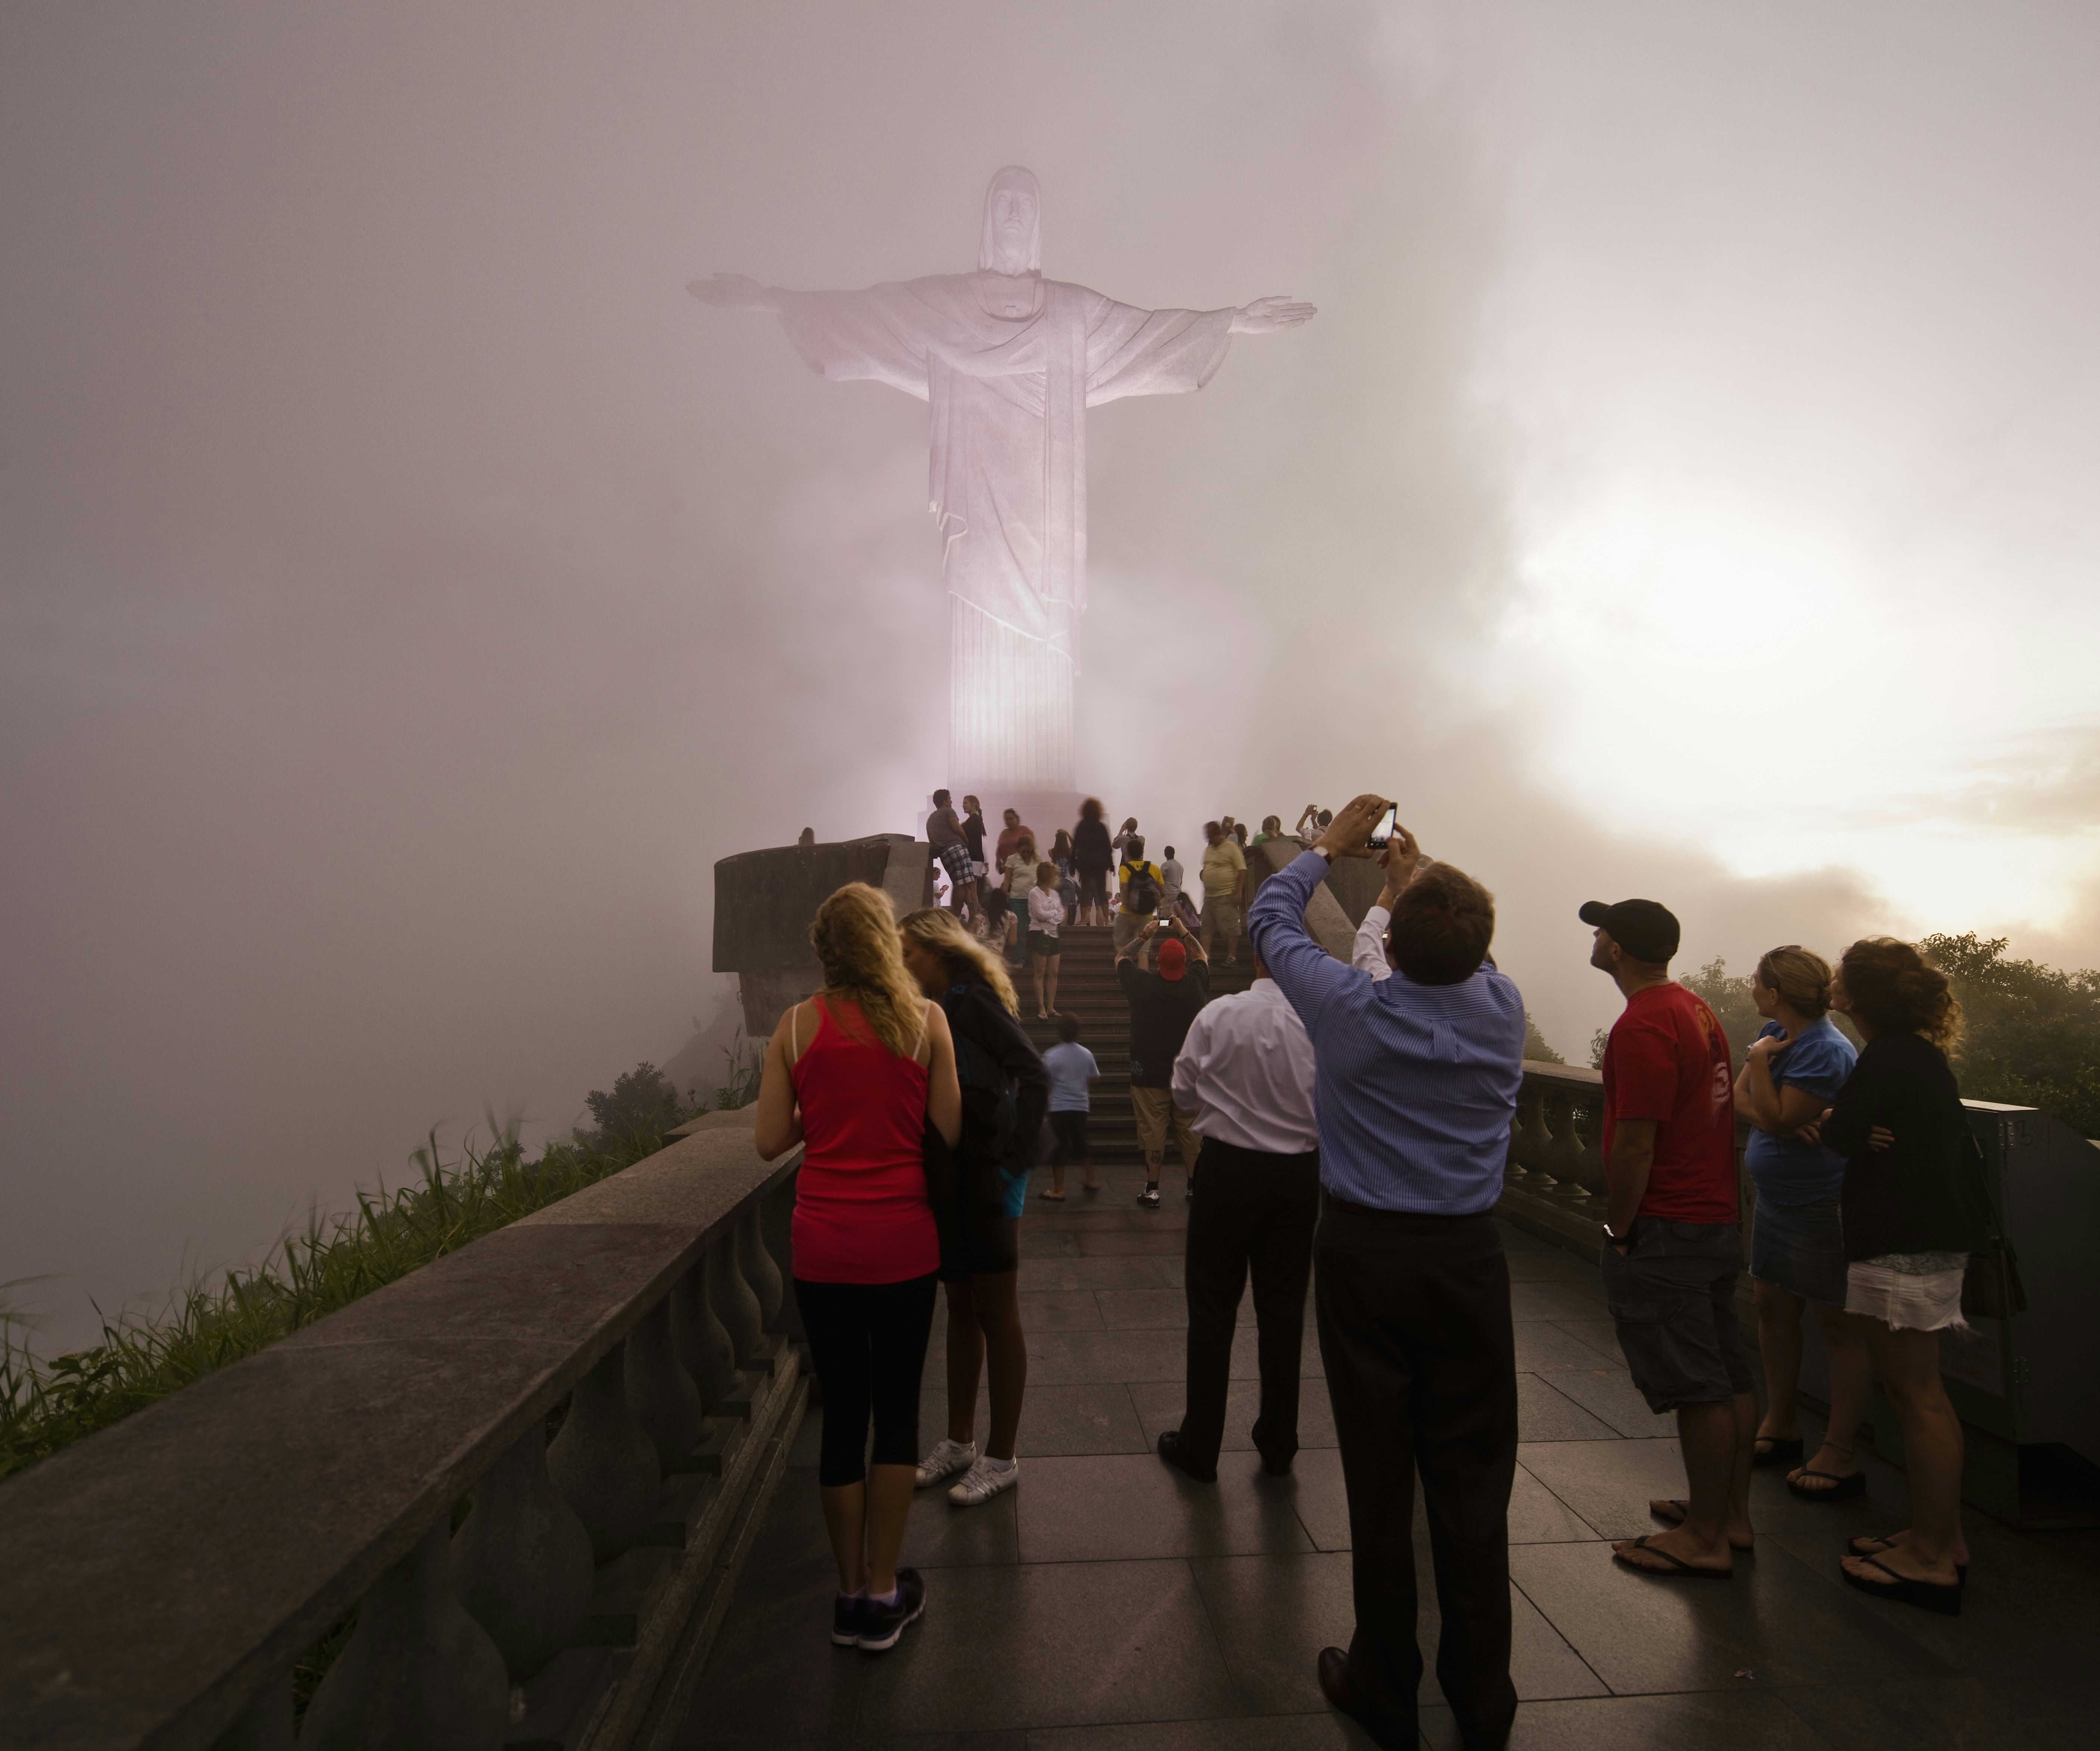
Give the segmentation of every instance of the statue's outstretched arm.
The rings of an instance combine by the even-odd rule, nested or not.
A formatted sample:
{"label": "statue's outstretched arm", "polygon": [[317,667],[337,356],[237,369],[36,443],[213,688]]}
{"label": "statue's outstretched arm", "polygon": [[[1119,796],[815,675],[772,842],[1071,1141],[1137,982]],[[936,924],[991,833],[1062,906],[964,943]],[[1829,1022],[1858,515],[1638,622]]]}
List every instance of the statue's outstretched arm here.
{"label": "statue's outstretched arm", "polygon": [[1317,307],[1307,302],[1293,302],[1282,295],[1263,298],[1235,311],[1230,331],[1235,334],[1266,334],[1304,324],[1317,314]]}
{"label": "statue's outstretched arm", "polygon": [[778,308],[778,300],[773,290],[746,275],[717,273],[708,279],[691,281],[686,288],[692,296],[705,303],[726,308]]}

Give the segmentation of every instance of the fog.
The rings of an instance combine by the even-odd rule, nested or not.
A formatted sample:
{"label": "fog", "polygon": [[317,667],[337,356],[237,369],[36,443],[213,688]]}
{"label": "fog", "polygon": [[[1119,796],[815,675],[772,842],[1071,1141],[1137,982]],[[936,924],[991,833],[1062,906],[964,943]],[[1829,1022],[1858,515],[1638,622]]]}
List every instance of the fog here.
{"label": "fog", "polygon": [[2100,122],[2081,86],[2100,38],[2093,11],[2054,7],[1551,6],[8,6],[0,9],[0,228],[9,256],[0,341],[1,1269],[64,1343],[107,1308],[236,1260],[492,1113],[558,1136],[620,1069],[677,1052],[730,989],[709,968],[712,862],[753,846],[913,827],[945,774],[947,620],[926,499],[924,404],[808,373],[767,315],[702,308],[682,288],[717,269],[812,288],[968,269],[987,176],[1017,161],[1042,178],[1045,271],[1145,307],[1215,307],[1286,293],[1321,307],[1307,329],[1241,341],[1202,395],[1115,404],[1090,416],[1091,599],[1079,696],[1081,783],[1185,852],[1220,810],[1251,818],[1385,790],[1423,840],[1497,891],[1499,952],[1550,1039],[1580,1062],[1615,995],[1586,964],[1580,901],[1651,893],[1684,919],[1683,968],[1795,940],[1832,950],[1863,930],[1990,929],[2072,965],[2100,960],[2100,712],[2096,712],[2100,226],[2089,192]]}

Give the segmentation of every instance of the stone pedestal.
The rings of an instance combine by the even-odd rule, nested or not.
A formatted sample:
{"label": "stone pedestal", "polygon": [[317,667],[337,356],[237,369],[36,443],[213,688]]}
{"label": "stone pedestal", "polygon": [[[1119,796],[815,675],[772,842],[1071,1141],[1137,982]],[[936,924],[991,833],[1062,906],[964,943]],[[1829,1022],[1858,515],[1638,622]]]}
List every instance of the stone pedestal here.
{"label": "stone pedestal", "polygon": [[717,862],[713,967],[739,974],[747,1036],[759,1043],[769,1039],[785,1009],[818,988],[823,978],[808,934],[816,910],[823,900],[846,882],[862,881],[887,892],[899,916],[932,901],[930,848],[906,835],[889,834],[836,843],[788,846],[743,853]]}

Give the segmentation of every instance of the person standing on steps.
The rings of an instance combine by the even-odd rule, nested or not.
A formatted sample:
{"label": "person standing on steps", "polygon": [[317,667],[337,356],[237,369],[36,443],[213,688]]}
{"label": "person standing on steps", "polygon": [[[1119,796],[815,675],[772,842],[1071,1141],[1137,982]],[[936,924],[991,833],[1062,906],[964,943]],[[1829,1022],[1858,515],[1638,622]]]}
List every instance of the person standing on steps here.
{"label": "person standing on steps", "polygon": [[[770,1162],[800,1140],[805,1147],[792,1220],[793,1288],[825,1405],[818,1478],[823,1515],[839,1573],[832,1640],[874,1652],[889,1648],[924,1608],[924,1583],[915,1570],[896,1566],[915,1479],[919,1396],[941,1247],[927,1185],[923,1139],[929,1130],[951,1145],[962,1136],[961,1098],[946,1017],[906,974],[892,902],[880,891],[856,882],[839,889],[819,906],[810,934],[826,982],[820,992],[783,1015],[767,1048],[754,1120],[754,1147]],[[865,1457],[872,1421],[872,1465]]]}
{"label": "person standing on steps", "polygon": [[1748,1493],[1758,1415],[1750,1362],[1736,1312],[1736,1290],[1742,1261],[1735,1154],[1734,1078],[1727,1037],[1706,1003],[1669,976],[1668,964],[1679,946],[1679,921],[1657,902],[1585,902],[1577,915],[1595,930],[1590,965],[1611,976],[1626,1000],[1604,1052],[1602,1140],[1608,1197],[1600,1268],[1608,1303],[1633,1380],[1655,1414],[1675,1413],[1688,1496],[1655,1508],[1670,1529],[1613,1544],[1615,1563],[1661,1579],[1729,1578],[1733,1551],[1753,1548]]}
{"label": "person standing on steps", "polygon": [[1145,859],[1145,842],[1140,836],[1127,836],[1123,845],[1124,861],[1118,866],[1118,903],[1114,921],[1114,942],[1118,953],[1159,914],[1164,880],[1158,866]]}
{"label": "person standing on steps", "polygon": [[1158,1436],[1160,1458],[1200,1481],[1215,1481],[1226,1417],[1231,1356],[1240,1299],[1251,1276],[1260,1383],[1260,1410],[1251,1433],[1267,1475],[1287,1476],[1296,1453],[1304,1308],[1320,1191],[1313,1049],[1304,1025],[1255,953],[1251,989],[1216,999],[1196,1014],[1175,1064],[1171,1092],[1173,1106],[1195,1111],[1203,1196],[1193,1206],[1185,1247],[1185,1290],[1188,1313],[1186,1407],[1180,1426]]}
{"label": "person standing on steps", "polygon": [[925,823],[929,845],[948,875],[950,885],[949,909],[960,917],[966,909],[974,909],[975,880],[968,845],[951,801],[951,792],[944,787],[932,793],[934,809]]}
{"label": "person standing on steps", "polygon": [[964,814],[959,826],[971,859],[973,882],[971,921],[974,928],[982,923],[999,921],[999,902],[995,898],[997,884],[989,880],[984,842],[986,828],[978,798],[967,794],[964,799]]}
{"label": "person standing on steps", "polygon": [[1050,1021],[1057,1013],[1056,1008],[1061,953],[1061,932],[1065,910],[1060,895],[1056,865],[1046,860],[1037,867],[1035,886],[1028,893],[1027,942],[1031,950],[1032,973],[1039,1020]]}
{"label": "person standing on steps", "polygon": [[1041,864],[1031,833],[1023,828],[1012,850],[1001,859],[1001,879],[1004,900],[1013,928],[1008,932],[1001,950],[1010,945],[1016,950],[1012,959],[1017,968],[1027,968],[1030,959],[1030,937],[1032,921],[1028,902],[1039,880]]}
{"label": "person standing on steps", "polygon": [[1387,802],[1367,794],[1338,814],[1311,847],[1260,887],[1248,920],[1253,948],[1304,1024],[1314,1048],[1321,1206],[1314,1240],[1316,1318],[1348,1497],[1356,1628],[1348,1649],[1323,1648],[1315,1669],[1324,1695],[1384,1746],[1416,1746],[1421,1671],[1412,1511],[1418,1472],[1426,1502],[1441,1628],[1436,1672],[1468,1748],[1505,1744],[1515,1717],[1507,1523],[1518,1438],[1516,1375],[1507,1264],[1492,1212],[1502,1192],[1509,1132],[1523,1077],[1524,999],[1489,958],[1495,920],[1491,895],[1449,864],[1426,865],[1411,834],[1396,827],[1383,864],[1398,891],[1390,934],[1393,973],[1383,981],[1332,958],[1309,935],[1304,912],[1338,856],[1363,856]]}
{"label": "person standing on steps", "polygon": [[1069,831],[1060,828],[1054,837],[1048,859],[1055,865],[1059,878],[1056,886],[1064,908],[1064,924],[1069,928],[1078,924],[1079,886],[1074,850]]}
{"label": "person standing on steps", "polygon": [[[1118,947],[1115,963],[1118,979],[1130,1008],[1132,1097],[1139,1145],[1145,1157],[1146,1184],[1137,1202],[1151,1211],[1161,1208],[1159,1184],[1170,1131],[1188,1177],[1186,1197],[1193,1202],[1198,1147],[1192,1126],[1196,1113],[1177,1105],[1171,1094],[1174,1066],[1190,1026],[1210,996],[1207,955],[1177,920],[1163,924],[1154,916],[1129,942]],[[1145,967],[1156,937],[1159,938],[1157,972]]]}
{"label": "person standing on steps", "polygon": [[[1018,1005],[1003,958],[975,939],[945,911],[928,907],[907,915],[901,924],[902,962],[923,992],[939,1001],[953,1035],[963,1115],[961,1138],[932,1188],[941,1234],[940,1275],[947,1299],[948,1434],[918,1462],[916,1482],[923,1489],[961,1471],[948,1495],[956,1506],[974,1506],[1012,1486],[1018,1478],[1015,1444],[1026,1387],[1027,1355],[1017,1297],[1017,1232],[1050,1092],[1050,1074],[1017,1021]],[[981,1372],[989,1379],[990,1423],[982,1454],[974,1439],[976,1406]]]}
{"label": "person standing on steps", "polygon": [[1088,1133],[1092,1086],[1101,1079],[1097,1061],[1090,1050],[1080,1043],[1081,1027],[1076,1017],[1061,1014],[1057,1020],[1060,1043],[1043,1053],[1044,1064],[1052,1079],[1048,1116],[1053,1139],[1051,1157],[1052,1184],[1038,1196],[1050,1201],[1064,1201],[1065,1166],[1076,1162],[1083,1170],[1084,1190],[1090,1198],[1100,1192]]}
{"label": "person standing on steps", "polygon": [[[1792,944],[1766,953],[1753,974],[1749,991],[1765,1025],[1749,1048],[1734,1086],[1735,1112],[1752,1125],[1743,1163],[1757,1191],[1750,1265],[1767,1403],[1756,1437],[1754,1466],[1786,1467],[1789,1490],[1805,1500],[1840,1500],[1864,1493],[1866,1486],[1852,1449],[1869,1395],[1871,1365],[1864,1341],[1845,1314],[1846,1255],[1839,1204],[1846,1164],[1818,1141],[1794,1134],[1818,1121],[1851,1075],[1858,1053],[1829,1018],[1832,970],[1821,956]],[[1830,1415],[1822,1446],[1805,1465],[1796,1397],[1801,1365],[1802,1314],[1810,1305],[1824,1334],[1829,1367]]]}
{"label": "person standing on steps", "polygon": [[1179,902],[1184,891],[1185,870],[1176,857],[1175,847],[1168,845],[1158,865],[1162,880],[1162,896],[1158,910],[1163,919],[1177,915]]}
{"label": "person standing on steps", "polygon": [[1224,937],[1226,964],[1235,964],[1246,880],[1246,860],[1243,852],[1221,822],[1206,823],[1207,848],[1202,859],[1201,877],[1204,889],[1202,942],[1207,955],[1218,949],[1218,937]]}
{"label": "person standing on steps", "polygon": [[1085,799],[1073,836],[1074,864],[1080,880],[1079,903],[1083,910],[1083,923],[1096,928],[1108,922],[1107,879],[1116,861],[1104,818],[1103,805],[1097,798]]}

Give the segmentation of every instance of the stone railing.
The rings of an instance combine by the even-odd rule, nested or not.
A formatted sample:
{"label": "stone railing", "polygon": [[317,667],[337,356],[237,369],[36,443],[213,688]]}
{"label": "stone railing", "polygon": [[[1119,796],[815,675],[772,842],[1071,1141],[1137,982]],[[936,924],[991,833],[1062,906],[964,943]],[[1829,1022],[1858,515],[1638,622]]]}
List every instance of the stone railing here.
{"label": "stone railing", "polygon": [[293,1668],[325,1641],[338,1642],[296,1740],[301,1748],[620,1748],[638,1743],[700,1663],[807,1400],[783,1261],[798,1151],[769,1167],[752,1148],[749,1111],[711,1115],[654,1158],[491,1235],[81,1443],[0,1488],[0,1744],[56,1751],[292,1746]]}
{"label": "stone railing", "polygon": [[[1520,1225],[1592,1250],[1599,1246],[1599,1228],[1607,1214],[1607,1193],[1602,1149],[1602,1077],[1596,1070],[1525,1060],[1522,1089],[1511,1136],[1502,1213]],[[1750,1127],[1738,1118],[1736,1140],[1740,1193],[1745,1211],[1754,1206],[1754,1193],[1741,1168],[1741,1154]]]}

